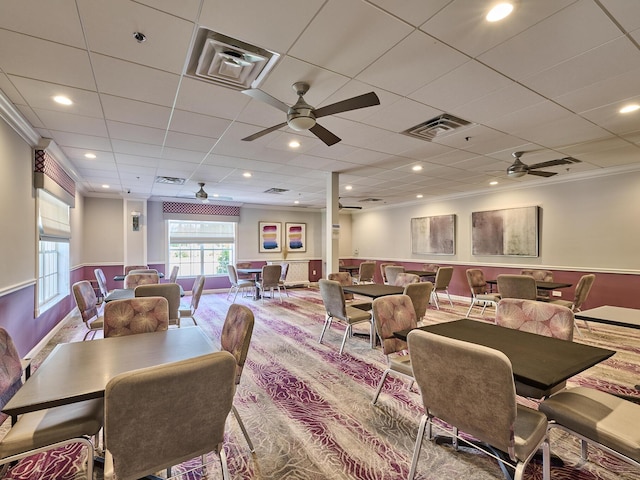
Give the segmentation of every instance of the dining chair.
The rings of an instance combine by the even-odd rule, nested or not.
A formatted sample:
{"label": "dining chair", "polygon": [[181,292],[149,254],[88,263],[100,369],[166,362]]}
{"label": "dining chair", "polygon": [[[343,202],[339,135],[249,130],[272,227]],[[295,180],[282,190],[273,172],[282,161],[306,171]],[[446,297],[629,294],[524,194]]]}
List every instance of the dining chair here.
{"label": "dining chair", "polygon": [[103,299],[106,298],[109,293],[107,286],[107,282],[106,277],[102,269],[98,268],[94,270],[94,274],[101,294]]}
{"label": "dining chair", "polygon": [[[495,323],[500,326],[569,341],[573,341],[574,314],[570,309],[564,306],[533,300],[506,298],[498,302],[496,309]],[[550,389],[541,389],[526,385],[516,380],[516,389],[519,395],[535,399],[541,399],[549,396],[565,388],[566,381],[561,383]]]}
{"label": "dining chair", "polygon": [[144,270],[149,269],[148,265],[126,265],[123,272],[125,276],[132,270]]}
{"label": "dining chair", "polygon": [[537,300],[537,291],[536,282],[534,278],[528,275],[502,274],[497,276],[497,280],[498,292],[501,298],[515,298],[533,300]]}
{"label": "dining chair", "polygon": [[475,305],[482,306],[481,316],[483,316],[486,308],[489,304],[495,307],[501,298],[499,294],[490,292],[488,288],[488,285],[485,280],[483,271],[480,269],[467,269],[466,272],[467,281],[471,292],[471,301],[469,309],[465,317],[469,317],[472,310]]}
{"label": "dining chair", "polygon": [[167,331],[169,323],[169,305],[166,298],[159,296],[147,296],[121,300],[115,300],[105,304],[104,319],[104,338],[132,335],[160,331]]}
{"label": "dining chair", "polygon": [[236,262],[235,267],[238,280],[239,279],[244,280],[246,279],[253,280],[254,276],[250,273],[242,273],[237,271],[238,269],[245,268],[251,268],[252,266],[251,262]]}
{"label": "dining chair", "polygon": [[395,279],[399,273],[404,273],[406,269],[402,266],[396,265],[388,265],[385,269],[385,273],[386,279],[388,284],[393,285],[395,284]]}
{"label": "dining chair", "polygon": [[228,264],[227,267],[228,276],[231,286],[228,292],[226,299],[228,300],[230,295],[234,292],[233,302],[235,302],[237,296],[239,291],[246,291],[247,288],[255,288],[257,283],[253,280],[245,279],[239,279],[237,271],[235,265]]}
{"label": "dining chair", "polygon": [[134,297],[163,297],[167,299],[168,303],[168,319],[169,325],[176,325],[180,327],[180,318],[181,289],[177,283],[166,283],[162,284],[158,284],[140,285],[134,289]]}
{"label": "dining chair", "polygon": [[201,296],[203,292],[206,278],[204,275],[200,275],[195,278],[191,293],[191,298],[189,306],[184,306],[180,305],[179,310],[179,319],[189,318],[193,321],[194,325],[197,325],[197,322],[195,318],[195,314],[198,308]]}
{"label": "dining chair", "polygon": [[273,300],[275,290],[277,290],[280,299],[280,303],[282,303],[282,297],[280,287],[280,282],[282,267],[280,264],[269,264],[263,266],[260,280],[256,281],[256,285],[261,294],[262,300],[264,302],[266,290],[271,292],[271,297]]}
{"label": "dining chair", "polygon": [[[414,329],[408,335],[408,344],[414,377],[420,389],[424,410],[420,422],[408,478],[412,480],[415,476],[426,428],[429,439],[433,438],[432,429],[435,417],[450,425],[453,445],[456,450],[460,441],[480,449],[498,460],[505,474],[508,466],[515,470],[513,480],[522,480],[526,466],[538,449],[542,447],[545,468],[549,460],[549,447],[547,437],[547,420],[544,414],[536,410],[517,403],[511,363],[504,353],[488,347]],[[460,430],[480,441],[474,444],[458,434]],[[493,454],[493,449],[504,452],[508,458]],[[491,399],[482,403],[477,399]]]}
{"label": "dining chair", "polygon": [[393,263],[380,263],[379,267],[380,269],[381,277],[384,284],[388,284],[388,280],[386,274],[386,267],[389,266],[396,265]]}
{"label": "dining chair", "polygon": [[279,281],[280,286],[283,288],[287,296],[288,298],[289,296],[288,291],[286,287],[286,278],[288,273],[289,267],[289,263],[287,262],[282,262],[281,265],[282,269],[281,270],[281,275]]}
{"label": "dining chair", "polygon": [[99,312],[97,302],[97,297],[94,290],[89,281],[83,280],[72,284],[72,290],[76,305],[83,321],[88,330],[83,338],[84,342],[91,334],[91,338],[95,337],[96,332],[103,329],[104,321],[103,317]]}
{"label": "dining chair", "polygon": [[[560,299],[550,301],[549,303],[566,306],[571,309],[574,313],[579,312],[586,301],[596,278],[594,274],[588,274],[581,277],[576,287],[573,300],[569,301]],[[591,331],[590,326],[586,320],[583,320],[589,331]],[[576,323],[574,324],[579,334],[582,335]]]}
{"label": "dining chair", "polygon": [[[531,276],[538,282],[540,281],[545,282],[554,282],[553,272],[548,270],[532,269],[523,269],[520,274]],[[538,289],[537,292],[538,300],[549,300],[550,294],[548,290]]]}
{"label": "dining chair", "polygon": [[175,266],[173,266],[168,280],[168,283],[176,283],[177,281],[178,274],[179,270],[179,266],[177,265]]}
{"label": "dining chair", "polygon": [[140,285],[157,284],[159,283],[159,275],[156,273],[130,273],[125,276],[124,283],[124,289],[133,289]]}
{"label": "dining chair", "polygon": [[[221,348],[234,356],[237,365],[236,368],[235,383],[236,387],[240,383],[244,365],[247,357],[252,335],[254,324],[254,314],[248,307],[236,304],[232,304],[229,308],[222,328],[221,337]],[[255,449],[239,413],[235,406],[232,406],[232,411],[238,422],[242,432],[252,453]]]}
{"label": "dining chair", "polygon": [[[334,272],[327,275],[327,279],[330,280],[339,282],[341,286],[349,286],[353,285],[353,277],[347,272]],[[354,300],[354,294],[352,293],[345,292],[344,295],[346,301]]]}
{"label": "dining chair", "polygon": [[[87,478],[93,478],[94,444],[91,439],[97,435],[102,428],[104,411],[102,399],[93,399],[22,414],[18,418],[0,441],[0,465],[6,465],[39,453],[72,444],[80,444],[86,447]],[[23,370],[18,352],[8,332],[0,327],[0,411],[22,386]],[[7,419],[7,415],[0,412],[0,425]]]}
{"label": "dining chair", "polygon": [[425,282],[411,283],[405,286],[403,294],[407,295],[411,298],[415,313],[417,322],[421,321],[424,319],[433,287],[433,282]]}
{"label": "dining chair", "polygon": [[387,361],[387,365],[378,384],[372,403],[376,404],[387,377],[391,372],[409,379],[413,382],[413,373],[406,342],[395,337],[394,332],[417,327],[417,319],[412,301],[408,295],[401,294],[399,295],[388,295],[374,299],[372,308],[375,328],[382,345],[382,349]]}
{"label": "dining chair", "polygon": [[438,293],[443,292],[446,294],[452,308],[453,306],[452,301],[448,291],[448,287],[453,275],[454,267],[439,267],[437,271],[431,296],[438,310],[440,309],[438,298]]}
{"label": "dining chair", "polygon": [[362,262],[359,266],[359,272],[357,280],[357,283],[360,284],[374,283],[374,278],[376,266],[376,263],[371,261]]}
{"label": "dining chair", "polygon": [[226,419],[231,410],[235,389],[236,361],[229,352],[221,351],[181,361],[131,371],[117,375],[107,383],[104,400],[105,410],[104,440],[105,446],[104,480],[124,480],[141,478],[193,458],[200,457],[210,452],[218,454],[224,479],[230,480],[225,452],[223,447]]}
{"label": "dining chair", "polygon": [[412,283],[416,283],[420,282],[420,277],[417,275],[403,272],[399,272],[396,276],[395,280],[393,284],[395,286],[399,286],[404,287]]}
{"label": "dining chair", "polygon": [[352,333],[352,326],[359,323],[368,322],[370,325],[370,333],[371,349],[375,344],[373,318],[370,312],[346,304],[343,289],[339,282],[326,279],[319,279],[319,286],[326,313],[326,316],[319,340],[321,344],[325,333],[334,319],[338,320],[346,325],[345,331],[339,352],[341,356],[347,339]]}
{"label": "dining chair", "polygon": [[128,272],[128,274],[159,274],[158,269],[147,268],[145,269],[133,269]]}

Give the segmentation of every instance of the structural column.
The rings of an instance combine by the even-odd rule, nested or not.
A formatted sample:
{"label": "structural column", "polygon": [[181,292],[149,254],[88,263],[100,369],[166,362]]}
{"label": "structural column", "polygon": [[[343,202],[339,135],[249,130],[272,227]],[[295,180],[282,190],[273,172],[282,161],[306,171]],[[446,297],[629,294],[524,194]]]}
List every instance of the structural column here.
{"label": "structural column", "polygon": [[322,277],[326,278],[327,274],[333,272],[337,272],[339,268],[339,244],[340,234],[339,211],[339,173],[335,172],[331,172],[328,177],[327,182],[326,209],[326,239],[325,243],[326,247],[325,262],[326,270]]}

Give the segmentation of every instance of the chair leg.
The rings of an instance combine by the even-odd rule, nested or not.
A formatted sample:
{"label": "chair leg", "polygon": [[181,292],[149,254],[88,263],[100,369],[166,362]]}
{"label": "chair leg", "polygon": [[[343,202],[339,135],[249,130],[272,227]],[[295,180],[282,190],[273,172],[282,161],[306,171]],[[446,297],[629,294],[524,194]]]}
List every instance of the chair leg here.
{"label": "chair leg", "polygon": [[224,480],[230,480],[230,476],[228,468],[226,454],[223,446],[220,447],[219,456],[222,471],[223,477]]}
{"label": "chair leg", "polygon": [[453,304],[451,298],[449,294],[448,289],[446,289],[445,292],[450,303],[450,306],[453,307]]}
{"label": "chair leg", "polygon": [[414,449],[412,461],[409,474],[408,476],[408,480],[413,480],[415,477],[416,469],[420,453],[426,424],[428,419],[427,415],[422,415],[421,422],[420,420],[419,428]]}
{"label": "chair leg", "polygon": [[247,442],[250,449],[250,452],[255,452],[255,449],[242,420],[235,406],[236,405],[232,405],[232,410],[237,420],[243,434]]}
{"label": "chair leg", "polygon": [[438,310],[440,310],[438,298],[437,292],[435,290],[431,292],[433,293],[431,294],[434,301],[435,305]]}
{"label": "chair leg", "polygon": [[373,400],[372,403],[374,405],[376,404],[379,396],[383,387],[385,381],[387,377],[391,370],[387,368],[383,373],[383,374],[379,383]]}
{"label": "chair leg", "polygon": [[327,316],[319,339],[319,343],[321,343],[326,330],[330,325],[332,321],[332,317],[328,315]]}
{"label": "chair leg", "polygon": [[347,337],[351,335],[352,331],[352,325],[349,324],[346,329],[343,338],[339,352],[340,355],[342,355],[343,351],[346,341]]}
{"label": "chair leg", "polygon": [[467,312],[466,317],[469,317],[470,314],[474,305],[475,305],[475,300],[473,299],[472,298],[470,306]]}

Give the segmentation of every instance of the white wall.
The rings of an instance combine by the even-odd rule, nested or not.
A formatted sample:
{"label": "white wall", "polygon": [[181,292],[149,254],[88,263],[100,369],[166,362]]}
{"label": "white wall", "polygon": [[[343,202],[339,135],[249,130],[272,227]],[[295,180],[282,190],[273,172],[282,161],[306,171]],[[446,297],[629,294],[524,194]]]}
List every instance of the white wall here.
{"label": "white wall", "polygon": [[123,264],[124,258],[123,201],[119,199],[84,197],[84,214],[82,219],[84,243],[83,263],[91,265]]}

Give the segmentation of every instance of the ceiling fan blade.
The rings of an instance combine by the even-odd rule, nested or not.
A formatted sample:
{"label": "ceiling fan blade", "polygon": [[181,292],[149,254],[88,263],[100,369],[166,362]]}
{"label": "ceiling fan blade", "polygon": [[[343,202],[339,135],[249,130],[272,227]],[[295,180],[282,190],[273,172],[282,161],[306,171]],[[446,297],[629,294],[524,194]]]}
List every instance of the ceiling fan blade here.
{"label": "ceiling fan blade", "polygon": [[533,175],[544,177],[550,177],[558,174],[555,172],[551,172],[532,170],[530,170],[526,173]]}
{"label": "ceiling fan blade", "polygon": [[331,146],[341,141],[341,139],[322,126],[316,123],[313,127],[308,129],[328,146]]}
{"label": "ceiling fan blade", "polygon": [[278,109],[287,113],[289,109],[288,105],[272,96],[258,89],[248,89],[243,91],[241,92],[257,100],[261,101],[270,105]]}
{"label": "ceiling fan blade", "polygon": [[288,126],[286,122],[279,124],[263,130],[242,139],[242,141],[252,141],[261,137],[267,134],[277,130],[285,126]]}
{"label": "ceiling fan blade", "polygon": [[315,118],[319,118],[325,116],[372,106],[379,105],[380,101],[377,95],[373,92],[369,92],[369,93],[354,97],[319,108],[314,111]]}
{"label": "ceiling fan blade", "polygon": [[570,157],[565,157],[565,158],[548,161],[535,164],[529,166],[530,169],[544,168],[553,166],[577,163],[580,161]]}

